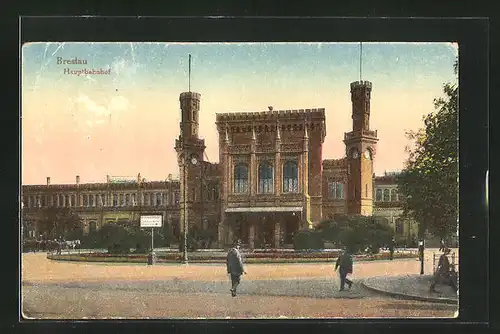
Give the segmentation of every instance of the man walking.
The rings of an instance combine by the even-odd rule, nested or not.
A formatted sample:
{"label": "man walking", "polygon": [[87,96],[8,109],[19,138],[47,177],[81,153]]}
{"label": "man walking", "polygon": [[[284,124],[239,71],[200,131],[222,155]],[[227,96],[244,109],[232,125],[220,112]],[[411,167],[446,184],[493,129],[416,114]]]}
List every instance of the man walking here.
{"label": "man walking", "polygon": [[240,251],[241,243],[238,239],[234,245],[229,251],[227,255],[227,273],[230,274],[231,280],[232,288],[230,289],[232,297],[236,297],[236,291],[237,287],[240,283],[240,278],[243,273],[247,274],[244,270],[242,257]]}
{"label": "man walking", "polygon": [[347,247],[338,258],[335,267],[335,272],[339,267],[340,283],[340,290],[338,291],[343,291],[346,282],[349,286],[349,290],[351,287],[353,282],[347,278],[347,275],[353,272],[353,263],[352,258],[347,249]]}
{"label": "man walking", "polygon": [[389,246],[390,258],[391,262],[393,260],[395,247],[395,238],[392,238],[392,239]]}

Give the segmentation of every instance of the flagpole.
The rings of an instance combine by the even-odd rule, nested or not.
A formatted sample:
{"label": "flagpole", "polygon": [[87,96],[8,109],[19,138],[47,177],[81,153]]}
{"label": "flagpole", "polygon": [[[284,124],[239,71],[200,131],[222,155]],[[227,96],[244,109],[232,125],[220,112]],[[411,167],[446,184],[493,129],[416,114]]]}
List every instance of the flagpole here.
{"label": "flagpole", "polygon": [[360,42],[360,81],[362,81],[362,42]]}
{"label": "flagpole", "polygon": [[190,93],[190,84],[191,68],[191,56],[189,53],[189,67],[188,82],[188,89]]}

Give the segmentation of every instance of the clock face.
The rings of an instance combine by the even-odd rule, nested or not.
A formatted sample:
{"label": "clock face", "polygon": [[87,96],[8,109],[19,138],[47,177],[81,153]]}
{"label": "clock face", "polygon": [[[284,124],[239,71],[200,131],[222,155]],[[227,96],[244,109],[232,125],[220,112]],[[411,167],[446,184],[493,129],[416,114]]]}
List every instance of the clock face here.
{"label": "clock face", "polygon": [[193,165],[196,165],[197,163],[198,162],[196,157],[192,157],[191,162]]}
{"label": "clock face", "polygon": [[371,159],[371,154],[369,150],[366,150],[364,153],[366,159]]}
{"label": "clock face", "polygon": [[352,155],[353,158],[356,159],[359,157],[359,152],[356,150],[355,149]]}

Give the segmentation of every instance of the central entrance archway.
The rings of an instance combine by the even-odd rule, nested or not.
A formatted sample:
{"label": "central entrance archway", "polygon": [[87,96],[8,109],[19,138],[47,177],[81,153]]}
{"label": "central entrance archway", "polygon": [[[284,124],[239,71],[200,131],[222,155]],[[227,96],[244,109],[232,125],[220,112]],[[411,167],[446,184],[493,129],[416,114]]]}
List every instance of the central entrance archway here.
{"label": "central entrance archway", "polygon": [[293,237],[299,230],[302,208],[300,207],[253,207],[245,208],[240,207],[236,208],[230,208],[226,209],[227,226],[231,229],[229,235],[232,240],[228,240],[230,243],[236,240],[241,240],[245,247],[252,248],[277,248],[293,246]]}

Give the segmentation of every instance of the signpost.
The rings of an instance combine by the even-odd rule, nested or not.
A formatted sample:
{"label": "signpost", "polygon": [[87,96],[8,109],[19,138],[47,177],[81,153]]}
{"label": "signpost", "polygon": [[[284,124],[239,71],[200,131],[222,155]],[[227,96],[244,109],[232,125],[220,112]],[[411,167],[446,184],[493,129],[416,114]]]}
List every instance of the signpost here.
{"label": "signpost", "polygon": [[151,229],[151,253],[149,258],[148,256],[148,264],[151,265],[154,263],[154,228],[157,227],[162,227],[162,220],[163,216],[161,215],[141,215],[140,218],[140,227],[142,228],[146,228],[150,227]]}

